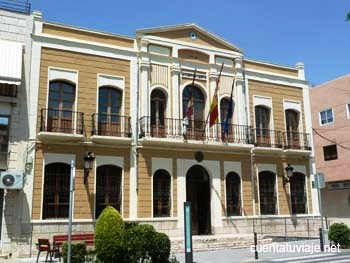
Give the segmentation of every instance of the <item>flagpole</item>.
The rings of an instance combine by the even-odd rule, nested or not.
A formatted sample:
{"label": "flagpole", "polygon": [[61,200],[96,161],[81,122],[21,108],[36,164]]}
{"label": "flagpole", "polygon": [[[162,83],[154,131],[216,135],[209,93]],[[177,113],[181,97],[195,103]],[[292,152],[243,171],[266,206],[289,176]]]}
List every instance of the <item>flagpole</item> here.
{"label": "flagpole", "polygon": [[[216,87],[214,93],[214,97],[216,93],[217,94],[219,83],[221,75],[223,69],[224,63],[222,63],[219,73],[218,77],[216,81]],[[203,136],[205,132],[206,126],[210,115],[210,111],[209,111],[206,119],[205,124],[201,137],[203,137]]]}

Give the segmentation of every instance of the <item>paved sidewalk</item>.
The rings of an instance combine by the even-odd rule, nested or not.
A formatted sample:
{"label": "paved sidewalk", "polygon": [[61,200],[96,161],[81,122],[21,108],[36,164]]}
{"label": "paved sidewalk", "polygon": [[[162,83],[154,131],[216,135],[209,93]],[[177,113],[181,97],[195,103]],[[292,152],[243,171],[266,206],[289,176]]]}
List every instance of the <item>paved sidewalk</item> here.
{"label": "paved sidewalk", "polygon": [[[259,262],[305,262],[329,262],[350,262],[350,249],[344,250],[340,249],[340,253],[328,252],[325,253],[321,252],[314,253],[306,252],[263,252],[259,253]],[[254,257],[254,252],[251,252],[250,248],[241,248],[237,249],[233,249],[201,252],[194,252],[194,262],[201,263],[236,263],[243,262],[241,263],[255,262]],[[286,242],[270,243],[279,247],[290,245],[297,245],[314,246],[319,245],[319,240],[306,240],[302,241]],[[0,262],[14,263],[35,262],[37,258],[17,259],[0,260]],[[184,254],[182,253],[176,255],[177,259],[182,263],[185,263]],[[45,257],[41,257],[39,262],[45,262]],[[57,259],[52,262],[59,262]]]}

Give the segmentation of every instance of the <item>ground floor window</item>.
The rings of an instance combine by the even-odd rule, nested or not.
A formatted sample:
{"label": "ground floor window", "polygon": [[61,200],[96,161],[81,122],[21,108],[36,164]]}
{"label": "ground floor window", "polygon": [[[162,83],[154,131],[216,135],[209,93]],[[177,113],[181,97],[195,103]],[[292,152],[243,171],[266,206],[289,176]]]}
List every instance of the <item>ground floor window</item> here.
{"label": "ground floor window", "polygon": [[276,182],[276,176],[273,172],[264,171],[259,173],[259,186],[260,208],[260,214],[263,215],[270,215],[277,214],[277,205],[276,207],[277,202],[276,187],[275,188]]}
{"label": "ground floor window", "polygon": [[306,178],[304,174],[300,173],[294,173],[290,180],[291,203],[292,209],[292,214],[303,214],[307,213],[307,205],[306,184]]}
{"label": "ground floor window", "polygon": [[241,194],[240,190],[241,188],[241,184],[239,175],[233,172],[231,172],[227,174],[226,179],[226,198],[227,216],[237,216],[241,215],[241,197],[240,199]]}
{"label": "ground floor window", "polygon": [[96,220],[106,206],[112,206],[120,212],[121,202],[122,198],[121,195],[122,191],[121,190],[122,168],[114,165],[104,165],[97,167],[96,176],[96,203],[95,216]]}
{"label": "ground floor window", "polygon": [[45,166],[44,177],[43,205],[43,209],[42,216],[43,219],[61,219],[68,218],[69,214],[69,198],[70,176],[70,165],[65,163],[52,163]]}
{"label": "ground floor window", "polygon": [[170,196],[171,192],[170,190],[171,180],[170,174],[165,170],[161,169],[156,171],[153,177],[153,216],[156,217],[168,217],[170,216],[171,200]]}

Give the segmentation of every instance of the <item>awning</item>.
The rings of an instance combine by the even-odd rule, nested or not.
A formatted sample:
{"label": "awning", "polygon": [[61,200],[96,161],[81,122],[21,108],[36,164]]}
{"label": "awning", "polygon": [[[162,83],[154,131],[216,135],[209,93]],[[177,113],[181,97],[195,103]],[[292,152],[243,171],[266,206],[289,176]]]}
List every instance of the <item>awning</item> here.
{"label": "awning", "polygon": [[18,42],[14,42],[2,40],[0,40],[0,83],[3,83],[19,85],[21,84],[22,74],[22,60],[23,44]]}

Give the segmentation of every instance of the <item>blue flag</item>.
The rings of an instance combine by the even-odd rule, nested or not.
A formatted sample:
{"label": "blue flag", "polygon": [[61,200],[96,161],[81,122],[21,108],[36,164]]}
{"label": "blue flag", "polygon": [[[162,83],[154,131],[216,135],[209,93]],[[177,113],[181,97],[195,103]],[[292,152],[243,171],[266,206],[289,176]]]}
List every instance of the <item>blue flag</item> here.
{"label": "blue flag", "polygon": [[229,103],[229,105],[227,113],[223,127],[224,131],[227,137],[229,130],[229,123],[231,118],[232,120],[233,112],[233,96],[234,86],[235,80],[232,85],[231,95]]}

